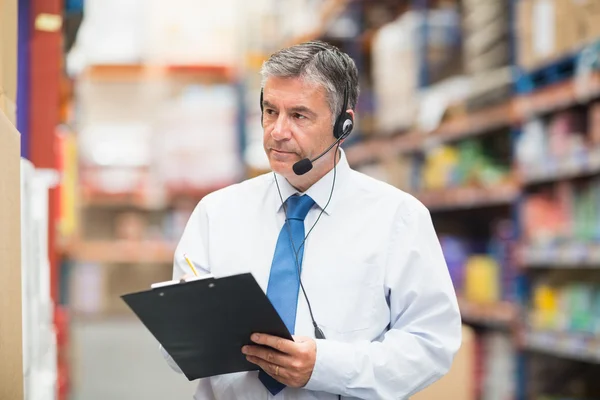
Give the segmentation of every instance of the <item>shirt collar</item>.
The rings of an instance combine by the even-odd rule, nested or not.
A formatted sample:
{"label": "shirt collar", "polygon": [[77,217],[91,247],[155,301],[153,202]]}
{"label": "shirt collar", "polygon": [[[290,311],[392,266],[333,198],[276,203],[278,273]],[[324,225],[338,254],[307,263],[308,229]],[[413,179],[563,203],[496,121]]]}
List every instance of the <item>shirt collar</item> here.
{"label": "shirt collar", "polygon": [[[336,168],[335,175],[335,186],[329,204],[327,205],[331,192],[334,174],[334,168],[330,171],[318,181],[314,184],[305,192],[301,193],[297,190],[281,175],[277,173],[274,174],[278,182],[274,186],[274,194],[276,199],[275,204],[276,213],[282,208],[282,204],[281,199],[284,203],[291,196],[295,194],[303,195],[304,194],[309,195],[322,210],[327,206],[324,213],[330,216],[336,207],[336,201],[339,196],[341,189],[346,181],[351,170],[344,152],[340,147],[341,156]],[[278,183],[281,193],[280,198],[277,188]]]}

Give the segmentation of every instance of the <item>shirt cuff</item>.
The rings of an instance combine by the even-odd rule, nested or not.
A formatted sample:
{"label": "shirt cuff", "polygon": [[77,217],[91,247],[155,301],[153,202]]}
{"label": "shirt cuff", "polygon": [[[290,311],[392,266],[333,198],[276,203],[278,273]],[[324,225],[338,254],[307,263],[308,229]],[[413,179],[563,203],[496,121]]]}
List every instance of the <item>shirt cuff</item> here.
{"label": "shirt cuff", "polygon": [[159,347],[160,351],[165,359],[170,368],[174,370],[174,371],[178,373],[183,374],[182,370],[180,368],[177,364],[164,348],[159,343]]}
{"label": "shirt cuff", "polygon": [[313,391],[319,391],[337,394],[342,394],[350,378],[352,366],[351,360],[352,350],[350,344],[328,340],[316,339],[316,359],[312,374],[308,382],[304,388]]}

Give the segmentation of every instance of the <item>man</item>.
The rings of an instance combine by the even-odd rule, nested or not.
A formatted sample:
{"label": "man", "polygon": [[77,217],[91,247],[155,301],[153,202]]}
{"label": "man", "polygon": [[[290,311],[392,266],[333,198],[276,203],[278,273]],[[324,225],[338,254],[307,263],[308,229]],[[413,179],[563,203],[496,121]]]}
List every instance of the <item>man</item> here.
{"label": "man", "polygon": [[[351,58],[334,47],[320,42],[309,42],[281,50],[271,56],[262,68],[263,86],[261,105],[263,111],[264,147],[273,172],[212,193],[200,202],[189,220],[175,254],[173,279],[191,274],[184,253],[202,270],[220,276],[251,271],[294,336],[294,342],[259,333],[251,338],[257,345],[239,349],[262,370],[200,379],[195,398],[200,399],[391,399],[408,398],[446,374],[461,343],[461,322],[455,294],[428,210],[413,197],[389,185],[352,170],[339,146],[327,151],[334,143],[343,141],[351,129],[358,95],[358,72]],[[165,354],[172,367],[177,370],[177,365]]]}

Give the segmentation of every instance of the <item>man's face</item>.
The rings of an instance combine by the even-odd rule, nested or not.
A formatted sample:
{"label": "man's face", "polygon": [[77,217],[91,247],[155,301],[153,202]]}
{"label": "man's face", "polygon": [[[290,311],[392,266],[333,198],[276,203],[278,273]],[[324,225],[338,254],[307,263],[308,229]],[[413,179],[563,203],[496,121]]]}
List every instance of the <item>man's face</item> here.
{"label": "man's face", "polygon": [[300,78],[287,78],[269,77],[265,83],[263,94],[263,127],[264,131],[263,144],[270,163],[271,169],[289,179],[295,175],[292,169],[293,164],[304,158],[313,158],[327,148],[334,141],[333,134],[332,114],[328,103],[325,89],[320,85],[308,82]]}

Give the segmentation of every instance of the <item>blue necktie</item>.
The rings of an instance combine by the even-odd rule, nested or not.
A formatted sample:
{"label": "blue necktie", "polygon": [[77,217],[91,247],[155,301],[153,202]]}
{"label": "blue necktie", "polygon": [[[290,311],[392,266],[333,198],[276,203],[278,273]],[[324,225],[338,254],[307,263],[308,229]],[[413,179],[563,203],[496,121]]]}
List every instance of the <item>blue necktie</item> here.
{"label": "blue necktie", "polygon": [[[284,223],[279,235],[272,263],[267,291],[267,296],[275,308],[291,334],[294,333],[299,290],[299,275],[294,248],[298,253],[298,266],[302,266],[303,252],[304,247],[302,243],[305,236],[304,219],[314,203],[313,199],[306,195],[301,196],[293,195],[286,201],[286,211],[289,227]],[[272,395],[278,394],[285,386],[261,370],[258,377]],[[289,236],[290,230],[294,245],[293,249]]]}

